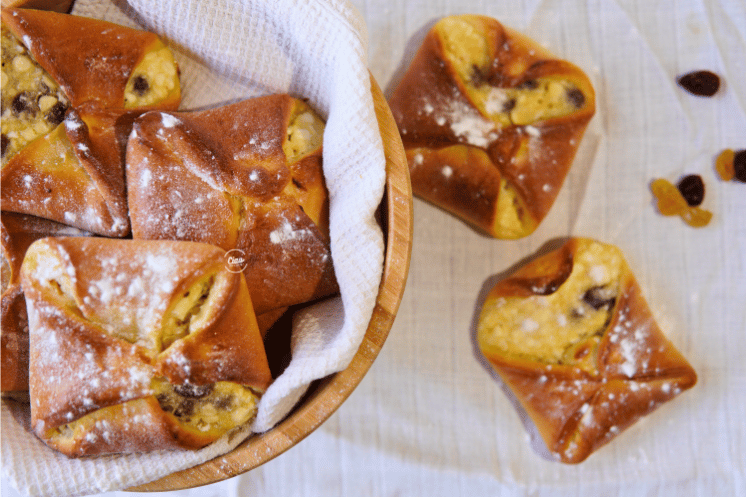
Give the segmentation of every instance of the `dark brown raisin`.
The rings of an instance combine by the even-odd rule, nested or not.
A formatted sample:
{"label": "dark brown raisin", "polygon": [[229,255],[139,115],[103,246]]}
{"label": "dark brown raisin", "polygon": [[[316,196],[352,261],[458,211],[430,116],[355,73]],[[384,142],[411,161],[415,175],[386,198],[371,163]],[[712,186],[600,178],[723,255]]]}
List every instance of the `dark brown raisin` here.
{"label": "dark brown raisin", "polygon": [[516,100],[515,98],[511,98],[506,101],[505,101],[503,105],[502,112],[509,112],[513,110],[515,108],[516,104]]}
{"label": "dark brown raisin", "polygon": [[50,108],[45,117],[48,122],[53,125],[57,125],[61,123],[64,119],[67,108],[63,103],[58,101]]}
{"label": "dark brown raisin", "polygon": [[494,87],[504,87],[508,84],[506,79],[499,70],[495,70],[493,69],[488,75],[486,79],[487,84]]}
{"label": "dark brown raisin", "polygon": [[133,87],[134,91],[140,96],[142,96],[150,89],[148,82],[143,76],[139,75],[135,77]]}
{"label": "dark brown raisin", "polygon": [[185,383],[180,385],[174,385],[174,391],[181,396],[188,398],[193,398],[193,399],[205,397],[212,392],[213,388],[213,384],[200,385],[196,385],[189,383]]}
{"label": "dark brown raisin", "polygon": [[734,178],[742,182],[746,182],[746,149],[735,152],[733,161],[734,173]]}
{"label": "dark brown raisin", "polygon": [[485,74],[476,64],[473,64],[471,69],[470,80],[474,87],[479,87],[483,85],[486,81]]}
{"label": "dark brown raisin", "polygon": [[228,410],[232,404],[233,402],[233,397],[231,396],[222,396],[215,400],[214,404],[217,409],[224,410]]}
{"label": "dark brown raisin", "polygon": [[715,74],[710,71],[703,70],[691,72],[679,77],[677,80],[678,84],[691,93],[698,96],[712,96],[718,91],[720,84],[720,78]]}
{"label": "dark brown raisin", "polygon": [[677,187],[689,206],[699,206],[703,201],[705,193],[705,187],[702,179],[699,175],[694,174],[685,176],[678,182]]}
{"label": "dark brown raisin", "polygon": [[178,407],[174,410],[174,415],[178,417],[189,416],[193,414],[195,405],[195,401],[187,399],[180,403]]}
{"label": "dark brown raisin", "polygon": [[604,307],[611,308],[614,306],[616,300],[615,296],[609,294],[609,290],[600,286],[593,287],[586,291],[582,298],[583,301],[594,309],[599,310]]}
{"label": "dark brown raisin", "polygon": [[567,89],[567,98],[572,104],[576,108],[581,108],[585,103],[585,97],[583,93],[577,88]]}
{"label": "dark brown raisin", "polygon": [[11,105],[12,112],[17,116],[24,112],[30,112],[34,110],[34,106],[33,101],[29,96],[27,92],[21,92],[16,95],[13,99]]}
{"label": "dark brown raisin", "polygon": [[538,88],[539,84],[535,79],[531,79],[525,81],[521,83],[516,87],[519,89],[523,89],[532,90]]}
{"label": "dark brown raisin", "polygon": [[10,141],[8,137],[4,134],[2,134],[1,137],[1,155],[4,157],[6,150],[7,146],[8,146]]}

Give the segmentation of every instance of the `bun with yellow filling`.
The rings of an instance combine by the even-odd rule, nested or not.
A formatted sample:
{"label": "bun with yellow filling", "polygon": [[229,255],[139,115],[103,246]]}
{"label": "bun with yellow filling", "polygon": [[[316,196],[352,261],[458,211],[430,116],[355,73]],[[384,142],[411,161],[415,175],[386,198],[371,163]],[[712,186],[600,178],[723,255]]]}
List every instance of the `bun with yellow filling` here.
{"label": "bun with yellow filling", "polygon": [[327,192],[322,171],[322,143],[324,123],[304,102],[286,95],[271,95],[199,112],[149,112],[137,119],[128,143],[127,164],[128,196],[133,235],[137,239],[168,239],[197,241],[214,244],[229,252],[237,271],[243,269],[257,314],[317,299],[337,291],[329,245]]}
{"label": "bun with yellow filling", "polygon": [[575,65],[557,58],[535,42],[488,17],[471,15],[460,15],[442,18],[429,32],[388,102],[401,133],[409,164],[414,193],[464,220],[479,230],[498,238],[520,238],[533,232],[549,211],[563,183],[587,124],[595,112],[595,93],[587,76]]}
{"label": "bun with yellow filling", "polygon": [[37,239],[53,236],[87,236],[91,234],[68,226],[44,219],[26,215],[4,212],[0,218],[0,228],[2,244],[2,323],[1,327],[2,349],[1,391],[15,398],[27,400],[28,387],[29,349],[27,312],[20,276],[22,261],[29,246]]}
{"label": "bun with yellow filling", "polygon": [[123,237],[129,233],[124,175],[125,144],[134,118],[148,108],[177,109],[181,98],[178,69],[171,52],[155,34],[124,27],[103,21],[53,12],[22,9],[2,9],[3,80],[2,85],[2,209],[46,218],[106,236]]}
{"label": "bun with yellow filling", "polygon": [[481,352],[510,388],[532,419],[551,453],[564,463],[578,463],[640,418],[695,384],[696,373],[687,361],[659,329],[620,250],[614,246],[583,238],[573,238],[557,249],[530,262],[496,285],[485,300],[479,320],[477,338]]}
{"label": "bun with yellow filling", "polygon": [[66,237],[37,240],[28,250],[22,266],[22,279],[29,315],[30,350],[29,389],[32,429],[46,444],[69,456],[77,456],[170,449],[197,449],[214,441],[227,432],[252,420],[258,398],[272,380],[244,275],[227,269],[225,252],[214,246],[189,242],[122,240]]}

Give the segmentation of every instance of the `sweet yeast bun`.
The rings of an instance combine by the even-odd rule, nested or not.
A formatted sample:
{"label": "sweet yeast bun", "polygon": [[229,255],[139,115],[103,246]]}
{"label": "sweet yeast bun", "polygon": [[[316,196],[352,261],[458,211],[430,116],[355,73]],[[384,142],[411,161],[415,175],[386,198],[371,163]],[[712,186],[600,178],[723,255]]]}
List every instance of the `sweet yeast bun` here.
{"label": "sweet yeast bun", "polygon": [[126,139],[135,116],[150,108],[177,109],[181,98],[178,69],[171,52],[155,34],[124,27],[103,21],[53,12],[24,9],[2,9],[3,78],[2,91],[3,108],[2,131],[2,209],[46,218],[106,236],[123,237],[129,233],[124,176],[124,158]]}
{"label": "sweet yeast bun", "polygon": [[2,345],[1,360],[2,368],[0,372],[1,384],[0,390],[3,394],[27,400],[28,385],[29,351],[27,311],[20,278],[21,267],[24,256],[31,243],[41,238],[53,236],[90,236],[90,233],[45,219],[4,211],[0,217],[0,236],[2,244],[2,310],[1,339]]}
{"label": "sweet yeast bun", "polygon": [[564,463],[578,463],[640,418],[696,383],[696,373],[683,356],[659,329],[620,250],[615,246],[583,238],[571,238],[561,247],[526,264],[494,287],[486,299],[479,319],[477,339],[481,352],[514,393],[532,419],[551,453]]}
{"label": "sweet yeast bun", "polygon": [[389,103],[401,134],[409,163],[413,190],[415,194],[461,218],[483,232],[498,238],[520,238],[533,232],[549,211],[567,174],[587,124],[595,112],[595,93],[587,76],[575,65],[557,58],[535,42],[488,17],[472,15],[458,15],[440,19],[428,33],[391,97]]}
{"label": "sweet yeast bun", "polygon": [[32,430],[48,445],[69,456],[76,456],[169,449],[197,449],[210,443],[227,432],[252,420],[258,398],[272,381],[265,352],[243,274],[228,270],[225,251],[210,245],[190,242],[125,240],[63,237],[38,240],[28,249],[22,268],[22,282],[29,314],[30,354],[29,384]]}
{"label": "sweet yeast bun", "polygon": [[134,238],[189,240],[210,243],[229,251],[239,270],[243,269],[257,314],[319,298],[337,291],[329,245],[327,192],[322,171],[322,143],[324,123],[304,102],[286,95],[270,95],[198,112],[149,112],[137,119],[128,143],[127,162],[128,201]]}

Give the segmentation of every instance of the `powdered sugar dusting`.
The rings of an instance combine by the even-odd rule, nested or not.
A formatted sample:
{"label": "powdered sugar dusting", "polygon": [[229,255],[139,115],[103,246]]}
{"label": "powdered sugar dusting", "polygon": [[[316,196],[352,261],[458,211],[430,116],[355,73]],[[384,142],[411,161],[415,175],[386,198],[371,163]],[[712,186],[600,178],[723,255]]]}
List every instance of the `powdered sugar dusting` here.
{"label": "powdered sugar dusting", "polygon": [[307,229],[295,229],[288,219],[284,219],[281,225],[269,233],[269,238],[271,243],[276,244],[281,244],[300,239],[310,234]]}
{"label": "powdered sugar dusting", "polygon": [[175,116],[171,114],[165,113],[161,113],[161,122],[164,128],[172,128],[176,126],[182,122]]}
{"label": "powdered sugar dusting", "polygon": [[503,111],[510,98],[507,94],[504,89],[492,87],[486,97],[485,104],[485,111],[489,114],[497,114]]}

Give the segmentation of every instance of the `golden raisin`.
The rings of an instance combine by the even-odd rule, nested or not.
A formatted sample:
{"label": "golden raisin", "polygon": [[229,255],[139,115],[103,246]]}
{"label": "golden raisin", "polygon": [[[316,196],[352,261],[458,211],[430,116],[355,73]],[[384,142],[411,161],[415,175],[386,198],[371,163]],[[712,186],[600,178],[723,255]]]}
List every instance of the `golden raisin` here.
{"label": "golden raisin", "polygon": [[681,214],[689,208],[688,204],[677,187],[666,179],[660,178],[655,180],[651,184],[651,190],[657,200],[657,207],[661,214],[667,216],[677,215]]}
{"label": "golden raisin", "polygon": [[725,149],[716,157],[715,168],[720,177],[723,181],[729,181],[733,179],[735,174],[734,167],[734,162],[735,152],[731,149]]}
{"label": "golden raisin", "polygon": [[710,221],[713,215],[710,211],[703,209],[699,207],[691,207],[684,211],[681,215],[682,219],[689,225],[693,227],[703,227],[707,225]]}

